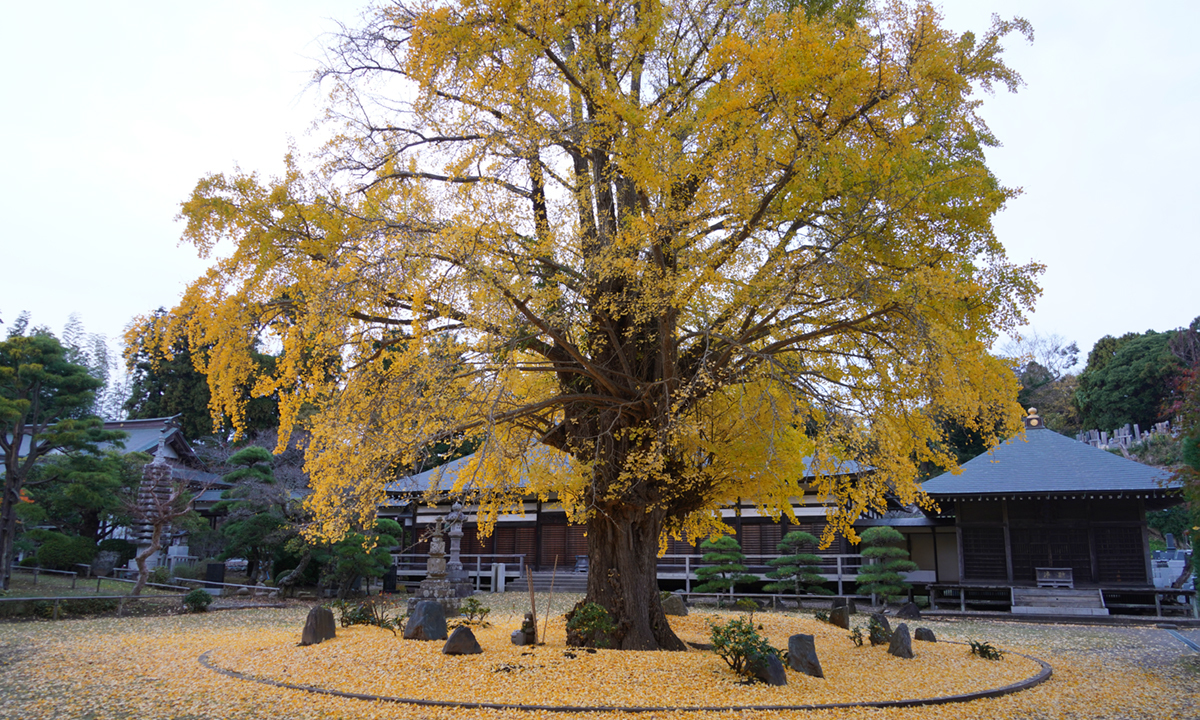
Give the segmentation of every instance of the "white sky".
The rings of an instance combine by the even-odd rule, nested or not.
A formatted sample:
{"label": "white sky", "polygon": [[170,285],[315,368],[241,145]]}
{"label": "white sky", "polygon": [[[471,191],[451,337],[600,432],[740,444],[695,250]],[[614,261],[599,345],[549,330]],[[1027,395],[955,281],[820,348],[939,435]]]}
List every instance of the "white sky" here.
{"label": "white sky", "polygon": [[[86,1],[39,3],[0,0],[0,67],[7,67],[0,145],[0,319],[10,324],[23,309],[58,333],[72,311],[79,313],[87,330],[117,338],[132,316],[175,304],[185,285],[205,269],[190,247],[178,245],[177,207],[203,175],[235,168],[277,174],[291,136],[302,144],[322,101],[308,82],[322,49],[321,35],[337,28],[333,20],[354,24],[364,3],[360,0],[209,0],[203,3]],[[1014,261],[1036,260],[1048,265],[1032,328],[1077,341],[1085,353],[1101,335],[1181,327],[1200,314],[1200,239],[1195,218],[1200,150],[1200,2],[1188,0],[1133,3],[1090,0],[943,0],[948,28],[984,32],[992,14],[1025,16],[1036,30],[1034,45],[1011,37],[1006,58],[1028,83],[1016,96],[1001,90],[986,100],[983,114],[1004,145],[990,153],[990,165],[1005,184],[1025,190],[997,219],[996,228]]]}

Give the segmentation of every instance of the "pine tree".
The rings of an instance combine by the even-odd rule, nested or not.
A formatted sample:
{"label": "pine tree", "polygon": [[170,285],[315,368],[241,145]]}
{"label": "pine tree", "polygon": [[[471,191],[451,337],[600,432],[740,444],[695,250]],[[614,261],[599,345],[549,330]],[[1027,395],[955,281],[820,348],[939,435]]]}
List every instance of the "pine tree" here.
{"label": "pine tree", "polygon": [[825,578],[819,574],[819,565],[822,559],[817,555],[802,550],[807,547],[816,547],[818,538],[809,533],[801,531],[791,531],[777,545],[777,550],[784,555],[767,562],[776,569],[767,573],[767,577],[778,581],[766,585],[764,589],[769,592],[793,592],[798,595],[802,593],[825,595],[832,595],[832,591],[824,587]]}
{"label": "pine tree", "polygon": [[890,599],[904,595],[911,589],[911,585],[904,580],[900,573],[918,570],[917,565],[908,559],[908,552],[894,544],[904,542],[904,536],[892,527],[878,526],[867,529],[861,535],[861,541],[866,547],[862,553],[863,557],[870,562],[859,569],[857,582],[858,592],[862,594],[879,595],[886,606]]}
{"label": "pine tree", "polygon": [[754,582],[758,578],[747,573],[746,560],[738,542],[732,536],[724,536],[715,540],[707,539],[701,543],[700,549],[706,551],[701,560],[708,565],[697,568],[696,577],[700,583],[693,588],[699,592],[718,592],[731,591],[734,586]]}

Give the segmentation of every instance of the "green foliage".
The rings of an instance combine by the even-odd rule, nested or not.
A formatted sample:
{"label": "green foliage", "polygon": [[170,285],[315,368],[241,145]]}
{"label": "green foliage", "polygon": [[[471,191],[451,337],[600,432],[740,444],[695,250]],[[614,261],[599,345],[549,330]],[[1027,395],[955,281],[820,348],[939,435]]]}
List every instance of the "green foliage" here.
{"label": "green foliage", "polygon": [[171,584],[172,576],[169,568],[164,565],[158,565],[149,573],[148,582],[162,585]]}
{"label": "green foliage", "polygon": [[140,482],[142,468],[151,457],[140,453],[124,453],[111,450],[99,454],[87,453],[58,454],[46,457],[35,468],[29,479],[31,484],[28,493],[31,504],[24,504],[23,510],[35,508],[42,510],[38,523],[50,524],[67,534],[83,536],[94,542],[100,538],[104,530],[113,526],[128,525],[130,520],[125,509],[125,501]]}
{"label": "green foliage", "polygon": [[861,534],[861,542],[865,547],[862,554],[868,562],[859,568],[857,580],[858,593],[867,595],[872,594],[880,596],[886,605],[893,598],[903,596],[911,589],[911,585],[904,580],[900,573],[915,571],[918,565],[908,560],[908,552],[893,544],[905,542],[903,535],[893,528],[886,526],[878,526],[869,528]]}
{"label": "green foliage", "polygon": [[133,560],[137,552],[137,546],[128,540],[117,538],[112,538],[101,541],[97,545],[97,552],[114,551],[119,554],[116,564],[117,567],[126,566],[129,561]]}
{"label": "green foliage", "polygon": [[485,606],[475,597],[468,597],[460,604],[460,612],[466,619],[467,623],[475,623],[486,626],[486,617],[490,612],[490,608]]}
{"label": "green foliage", "polygon": [[970,640],[969,643],[971,653],[984,659],[991,660],[1003,660],[1003,653],[988,642]]}
{"label": "green foliage", "polygon": [[817,538],[809,533],[801,531],[790,531],[777,545],[777,551],[783,554],[780,557],[768,560],[768,564],[777,569],[767,573],[767,577],[777,581],[766,585],[765,590],[769,592],[790,592],[798,595],[803,593],[823,595],[832,595],[832,591],[824,587],[824,578],[819,574],[821,557],[805,550],[817,546]]}
{"label": "green foliage", "polygon": [[208,607],[213,601],[213,596],[204,589],[198,588],[190,591],[183,598],[183,602],[192,613],[206,612]]}
{"label": "green foliage", "polygon": [[1089,355],[1087,365],[1079,377],[1079,385],[1075,398],[1084,429],[1112,430],[1135,422],[1147,430],[1156,422],[1169,419],[1172,387],[1178,377],[1185,369],[1182,362],[1169,349],[1174,333],[1148,331],[1142,334],[1129,333],[1118,338],[1106,336],[1098,341]]}
{"label": "green foliage", "polygon": [[892,632],[877,618],[873,616],[869,618],[868,629],[868,634],[871,645],[880,645],[889,643],[891,640]]}
{"label": "green foliage", "polygon": [[698,592],[719,592],[728,591],[736,586],[755,582],[758,578],[747,573],[745,558],[736,539],[730,536],[723,536],[715,540],[705,539],[699,547],[705,552],[701,559],[706,565],[697,568],[695,572],[698,583],[693,589]]}
{"label": "green foliage", "polygon": [[597,603],[580,601],[566,616],[567,644],[573,647],[609,647],[615,627],[607,610]]}
{"label": "green foliage", "polygon": [[336,600],[328,605],[339,612],[339,622],[342,627],[346,627],[354,625],[368,625],[380,627],[389,630],[394,636],[403,623],[403,615],[389,616],[390,606],[384,601],[377,598],[368,598],[360,602],[351,602],[344,600]]}
{"label": "green foliage", "polygon": [[825,610],[817,610],[814,614],[814,619],[821,622],[829,622],[830,612]]}
{"label": "green foliage", "polygon": [[864,638],[861,626],[855,626],[854,628],[848,636],[854,644],[855,646],[860,647],[864,644]]}
{"label": "green foliage", "polygon": [[377,522],[373,533],[349,532],[337,543],[330,544],[326,543],[312,548],[313,558],[321,565],[324,578],[338,585],[340,599],[344,599],[356,577],[381,577],[393,563],[390,551],[402,542],[403,530],[399,524],[390,519],[381,519]]}
{"label": "green foliage", "polygon": [[0,588],[8,586],[18,519],[13,506],[23,498],[25,486],[39,459],[56,451],[67,453],[98,453],[98,443],[123,439],[125,433],[105,430],[100,419],[89,414],[95,403],[95,393],[104,383],[90,374],[87,367],[69,361],[66,349],[47,330],[35,329],[25,336],[25,324],[11,329],[6,340],[0,343],[0,454],[3,458],[0,516]]}
{"label": "green foliage", "polygon": [[724,624],[712,624],[710,636],[714,652],[719,656],[739,675],[749,675],[752,661],[759,657],[772,655],[780,657],[780,651],[771,646],[764,637],[760,635],[751,621],[739,618],[735,618]]}
{"label": "green foliage", "polygon": [[96,546],[92,539],[84,537],[66,535],[59,533],[51,533],[41,542],[36,555],[39,566],[50,569],[65,570],[74,570],[74,564],[89,564],[97,551]]}

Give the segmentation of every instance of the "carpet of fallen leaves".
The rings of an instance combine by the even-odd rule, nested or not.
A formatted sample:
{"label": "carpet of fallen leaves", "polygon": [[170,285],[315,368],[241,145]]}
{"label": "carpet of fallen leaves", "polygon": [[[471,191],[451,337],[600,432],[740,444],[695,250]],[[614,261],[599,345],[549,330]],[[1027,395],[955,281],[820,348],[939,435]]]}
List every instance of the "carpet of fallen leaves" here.
{"label": "carpet of fallen leaves", "polygon": [[[516,712],[423,707],[328,697],[233,679],[199,666],[197,656],[211,648],[214,664],[265,678],[355,692],[446,700],[577,705],[724,705],[801,704],[923,697],[1001,686],[1036,674],[1037,665],[1011,654],[999,663],[973,658],[962,645],[913,643],[918,657],[906,661],[887,655],[884,647],[854,647],[845,632],[796,613],[757,613],[754,617],[775,646],[785,646],[789,633],[814,633],[827,679],[819,681],[790,671],[787,688],[742,684],[712,652],[650,653],[567,651],[560,614],[575,601],[557,596],[546,645],[528,649],[511,645],[508,638],[524,610],[515,594],[483,598],[493,609],[490,628],[477,631],[484,655],[455,657],[440,655],[441,642],[403,641],[376,627],[338,628],[338,639],[310,647],[296,646],[306,608],[243,610],[168,617],[25,622],[0,624],[0,718],[434,718],[513,717]],[[1161,629],[921,621],[945,639],[978,639],[1043,658],[1054,666],[1054,678],[1036,688],[1005,697],[944,706],[754,714],[822,718],[1200,718],[1200,658]],[[735,615],[711,611],[673,619],[673,627],[686,640],[707,641],[708,623]],[[613,718],[677,718],[745,717],[738,713],[659,712],[641,715],[611,713]],[[607,720],[607,712],[581,716]]]}

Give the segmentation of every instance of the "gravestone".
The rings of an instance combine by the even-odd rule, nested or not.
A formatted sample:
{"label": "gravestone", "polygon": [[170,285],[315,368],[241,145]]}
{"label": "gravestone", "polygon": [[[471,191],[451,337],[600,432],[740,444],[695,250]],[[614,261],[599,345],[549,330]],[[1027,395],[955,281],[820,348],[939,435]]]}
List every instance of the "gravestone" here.
{"label": "gravestone", "polygon": [[909,631],[906,623],[900,623],[892,634],[891,640],[888,647],[888,653],[901,658],[910,659],[914,657]]}
{"label": "gravestone", "polygon": [[788,644],[788,665],[793,669],[813,677],[824,678],[823,672],[816,652],[814,635],[806,634],[796,634],[789,637]]}
{"label": "gravestone", "polygon": [[442,650],[442,654],[453,655],[481,654],[483,651],[471,629],[465,626],[459,626],[450,635]]}
{"label": "gravestone", "polygon": [[413,639],[425,641],[442,640],[447,639],[447,628],[444,610],[439,602],[431,600],[424,600],[417,603],[405,626],[403,634],[404,639]]}
{"label": "gravestone", "polygon": [[670,616],[687,616],[688,610],[682,596],[671,592],[662,602],[662,606],[664,614]]}
{"label": "gravestone", "polygon": [[225,563],[209,563],[206,565],[205,578],[206,583],[204,587],[211,589],[217,589],[225,582],[226,572],[226,568]]}
{"label": "gravestone", "polygon": [[914,631],[914,639],[918,641],[929,642],[936,642],[936,637],[934,633],[930,628],[920,627]]}
{"label": "gravestone", "polygon": [[785,668],[777,655],[773,654],[762,654],[749,661],[747,668],[753,677],[771,686],[784,686],[788,684]]}
{"label": "gravestone", "polygon": [[306,646],[316,644],[328,639],[336,638],[336,627],[332,611],[328,608],[319,606],[311,608],[302,631],[301,646]]}
{"label": "gravestone", "polygon": [[921,619],[921,614],[918,606],[914,602],[910,602],[903,605],[898,611],[896,615],[897,618],[909,620],[914,620]]}
{"label": "gravestone", "polygon": [[848,630],[850,625],[849,616],[849,608],[844,605],[833,607],[829,615],[828,622],[834,625]]}

